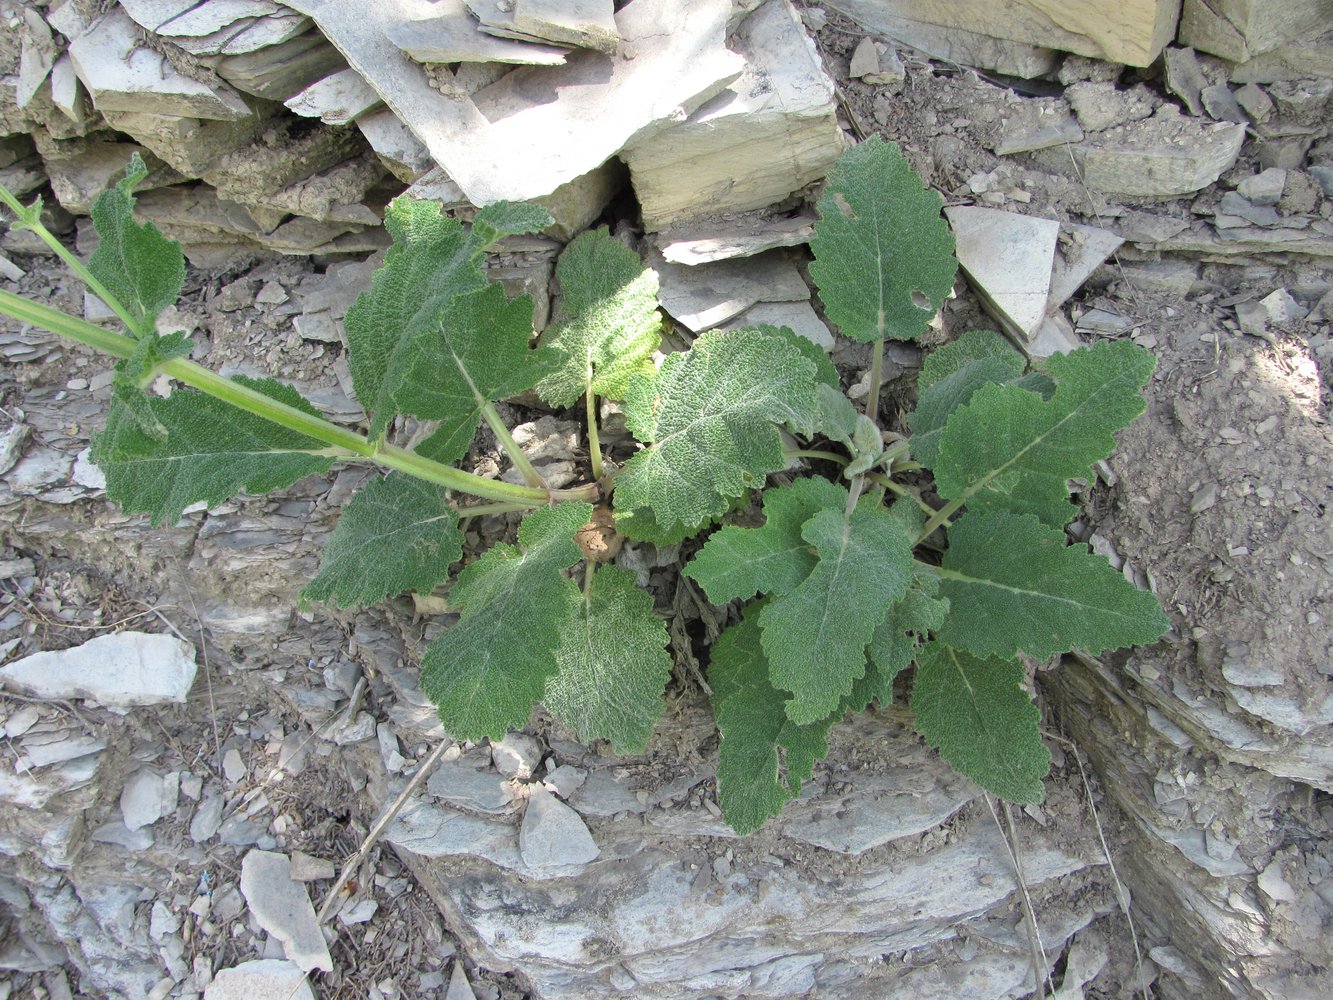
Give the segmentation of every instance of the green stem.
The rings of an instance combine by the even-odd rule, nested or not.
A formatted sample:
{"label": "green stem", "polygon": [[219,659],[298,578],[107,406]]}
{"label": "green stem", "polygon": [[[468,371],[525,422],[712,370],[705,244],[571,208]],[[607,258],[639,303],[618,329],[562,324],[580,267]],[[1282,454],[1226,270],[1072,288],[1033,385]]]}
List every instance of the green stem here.
{"label": "green stem", "polygon": [[866,403],[866,414],[870,420],[878,426],[878,414],[879,398],[882,386],[884,344],[885,340],[881,337],[872,344],[872,351],[869,386],[869,390]]}
{"label": "green stem", "polygon": [[933,514],[924,526],[915,544],[921,544],[937,529],[943,526],[947,527],[953,514],[957,512],[965,503],[965,499],[959,499],[951,502]]}
{"label": "green stem", "polygon": [[895,482],[887,476],[880,473],[867,473],[867,478],[892,492],[899,497],[904,497],[912,499],[928,516],[933,516],[935,511],[918,496],[914,491]]}
{"label": "green stem", "polygon": [[600,482],[603,476],[603,463],[600,446],[597,422],[596,399],[590,381],[585,390],[585,404],[589,452],[594,481]]}
{"label": "green stem", "polygon": [[499,416],[492,402],[478,398],[481,414],[501,446],[530,487],[545,490],[545,482],[514,439],[508,427]]}
{"label": "green stem", "polygon": [[[392,445],[376,445],[363,435],[274,399],[257,390],[223,376],[188,359],[175,358],[162,363],[157,370],[185,384],[280,425],[356,455],[454,490],[491,500],[522,503],[529,507],[541,506],[558,499],[596,499],[598,492],[595,483],[575,490],[559,491],[513,485],[470,474]],[[51,308],[34,303],[0,289],[0,312],[121,359],[133,355],[136,341]]]}
{"label": "green stem", "polygon": [[784,451],[784,457],[789,459],[796,458],[807,458],[831,461],[844,466],[849,464],[849,458],[829,451],[802,449],[797,450]]}
{"label": "green stem", "polygon": [[487,516],[532,510],[532,506],[526,502],[506,501],[453,508],[459,520],[482,516]]}

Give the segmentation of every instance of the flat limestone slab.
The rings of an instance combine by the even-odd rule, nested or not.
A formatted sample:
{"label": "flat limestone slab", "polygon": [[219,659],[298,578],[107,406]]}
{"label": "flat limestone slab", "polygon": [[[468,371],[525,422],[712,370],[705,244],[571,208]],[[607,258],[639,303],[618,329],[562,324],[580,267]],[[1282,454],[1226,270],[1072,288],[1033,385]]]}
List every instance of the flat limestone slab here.
{"label": "flat limestone slab", "polygon": [[559,65],[565,62],[566,52],[563,48],[496,37],[482,32],[477,21],[470,15],[464,0],[441,0],[425,6],[432,16],[405,21],[389,27],[385,34],[412,60],[422,63],[493,62],[526,65]]}
{"label": "flat limestone slab", "polygon": [[316,82],[285,102],[285,107],[303,117],[319,118],[328,125],[346,125],[382,103],[379,96],[354,69],[348,68]]}
{"label": "flat limestone slab", "polygon": [[173,115],[205,119],[236,120],[252,118],[254,113],[234,90],[224,84],[211,86],[176,72],[163,56],[146,46],[143,32],[121,8],[115,8],[70,42],[69,51],[77,75],[89,92],[98,110]]}
{"label": "flat limestone slab", "polygon": [[760,302],[788,302],[809,301],[810,290],[790,257],[782,250],[761,255],[694,266],[656,261],[653,265],[659,276],[659,302],[667,312],[693,332],[700,333],[729,320]]}
{"label": "flat limestone slab", "polygon": [[1052,271],[1060,225],[1055,221],[985,208],[961,206],[945,209],[956,238],[956,253],[959,263],[993,312],[1010,330],[1026,339],[1032,336],[1045,318],[1051,289]]}
{"label": "flat limestone slab", "polygon": [[714,224],[696,223],[675,227],[658,235],[657,240],[665,260],[693,266],[721,260],[755,255],[771,249],[807,244],[813,236],[814,215],[803,213],[788,217],[771,216],[765,213],[753,213],[748,217]]}
{"label": "flat limestone slab", "polygon": [[1174,197],[1198,191],[1214,182],[1235,164],[1246,136],[1246,126],[1235,123],[1202,124],[1198,120],[1180,115],[1169,105],[1151,118],[1108,130],[1071,148],[1080,167],[1083,180],[1091,189],[1110,193],[1144,197]]}
{"label": "flat limestone slab", "polygon": [[391,0],[362,7],[331,0],[294,0],[290,5],[314,18],[319,27],[407,125],[474,204],[538,198],[599,166],[628,144],[680,120],[739,76],[744,62],[724,46],[724,33],[731,6],[728,0],[702,0],[684,6],[672,0],[637,0],[616,16],[623,42],[616,57],[588,51],[573,54],[565,66],[522,68],[473,96],[441,93],[428,86],[426,74],[388,38],[389,27],[402,21],[407,0]]}
{"label": "flat limestone slab", "polygon": [[132,632],[122,632],[97,637],[77,647],[55,652],[39,652],[0,667],[0,681],[7,688],[39,698],[62,699],[87,699],[104,706],[121,708],[185,701],[196,674],[195,650],[190,644],[171,636]]}
{"label": "flat limestone slab", "polygon": [[512,25],[516,31],[555,42],[596,49],[610,54],[615,53],[620,39],[612,0],[514,0]]}

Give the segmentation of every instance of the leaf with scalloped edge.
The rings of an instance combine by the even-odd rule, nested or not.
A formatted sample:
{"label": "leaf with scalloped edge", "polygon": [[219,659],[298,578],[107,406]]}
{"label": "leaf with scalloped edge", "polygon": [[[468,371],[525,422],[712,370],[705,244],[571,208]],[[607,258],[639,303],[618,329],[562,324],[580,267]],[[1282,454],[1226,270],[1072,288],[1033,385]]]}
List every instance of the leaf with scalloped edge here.
{"label": "leaf with scalloped edge", "polygon": [[686,575],[700,584],[713,604],[722,605],[736,598],[745,599],[758,594],[785,593],[795,588],[813,571],[818,559],[810,544],[802,535],[802,526],[820,510],[839,509],[846,503],[847,492],[821,476],[797,480],[788,486],[766,490],[763,501],[764,525],[753,528],[727,526],[713,534],[683,570]]}
{"label": "leaf with scalloped edge", "polygon": [[543,702],[556,719],[576,733],[580,740],[607,739],[614,754],[636,754],[644,751],[655,723],[664,710],[663,691],[670,676],[672,661],[665,649],[670,641],[664,621],[653,613],[653,596],[637,587],[634,572],[606,564],[597,569],[583,600],[579,601],[571,618],[562,625],[554,659],[558,671],[547,680]]}
{"label": "leaf with scalloped edge", "polygon": [[130,356],[117,362],[113,379],[113,396],[147,436],[159,442],[164,441],[168,430],[153,413],[151,398],[146,391],[156,375],[160,364],[173,358],[187,356],[195,346],[182,331],[166,335],[153,334],[141,337],[136,343]]}
{"label": "leaf with scalloped edge", "polygon": [[132,157],[124,178],[98,198],[90,212],[99,237],[99,245],[88,260],[87,268],[136,321],[135,337],[154,333],[154,321],[158,314],[177,301],[185,278],[184,256],[179,243],[166,237],[151,223],[140,224],[133,220],[134,188],[148,176],[148,170],[137,151]]}
{"label": "leaf with scalloped edge", "polygon": [[632,378],[624,407],[628,428],[648,447],[633,456],[616,477],[614,500],[618,513],[648,508],[662,531],[671,531],[680,526],[696,528],[727,511],[730,500],[763,483],[767,474],[786,466],[779,425],[810,426],[816,411],[814,366],[783,340],[754,331],[710,331],[700,336],[689,351],[667,356],[656,378],[638,375]]}
{"label": "leaf with scalloped edge", "polygon": [[487,282],[482,266],[484,251],[500,237],[539,230],[550,224],[550,218],[540,207],[499,203],[481,208],[468,231],[457,220],[443,216],[438,203],[400,197],[389,204],[384,225],[394,240],[368,291],[362,293],[344,317],[350,370],[356,395],[370,417],[370,437],[381,438],[395,414],[406,413],[429,420],[443,416],[429,409],[432,397],[418,397],[412,380],[420,376],[420,354],[437,346],[431,337],[448,320],[456,296],[483,288]]}
{"label": "leaf with scalloped edge", "polygon": [[939,579],[933,572],[918,570],[914,573],[913,584],[904,596],[891,607],[886,617],[876,628],[866,651],[869,662],[866,686],[860,689],[865,697],[877,700],[882,707],[892,703],[894,680],[900,672],[910,666],[929,633],[941,626],[949,610],[949,600],[938,597]]}
{"label": "leaf with scalloped edge", "polygon": [[1068,479],[1093,476],[1092,465],[1110,454],[1115,444],[1113,432],[1126,426],[1146,408],[1141,393],[1156,364],[1151,353],[1126,340],[1109,342],[1051,357],[1046,365],[1057,386],[1050,400],[1016,385],[985,385],[975,391],[967,403],[948,416],[934,469],[938,493],[949,500],[965,500],[970,511],[997,510],[1034,514],[1049,526],[1064,527],[1076,512],[1069,498]]}
{"label": "leaf with scalloped edge", "polygon": [[821,510],[803,524],[800,536],[815,549],[819,560],[805,580],[789,591],[770,599],[759,620],[773,684],[793,694],[786,706],[788,718],[799,724],[809,724],[832,713],[866,671],[866,648],[890,607],[906,593],[912,581],[912,542],[902,525],[873,496],[864,498],[849,515],[845,510],[846,492],[839,489],[844,502]]}
{"label": "leaf with scalloped edge", "polygon": [[935,634],[939,640],[980,657],[1009,658],[1020,652],[1039,659],[1078,648],[1095,655],[1105,650],[1154,643],[1170,626],[1154,595],[1137,589],[1103,559],[1088,552],[1085,546],[1066,546],[1064,531],[1041,524],[1032,514],[982,511],[965,514],[949,530],[949,546],[940,568],[940,595],[950,601],[950,612]]}
{"label": "leaf with scalloped edge", "polygon": [[556,670],[555,652],[561,645],[561,631],[573,617],[583,599],[578,587],[560,572],[583,558],[573,536],[592,516],[591,504],[567,503],[532,511],[519,526],[518,545],[498,544],[462,571],[449,596],[450,604],[462,609],[459,621],[429,644],[421,664],[421,688],[436,705],[447,733],[458,739],[502,738],[509,728],[525,725],[534,703],[542,698],[548,679]]}
{"label": "leaf with scalloped edge", "polygon": [[944,203],[940,194],[926,189],[896,144],[873,136],[839,156],[817,206],[820,214],[810,246],[815,258],[809,268],[828,317],[846,337],[863,342],[891,339],[914,339],[923,332],[952,289],[957,269],[953,237],[940,211]]}
{"label": "leaf with scalloped edge", "polygon": [[953,768],[1000,798],[1019,803],[1035,803],[1043,800],[1042,782],[1049,770],[1050,755],[1039,734],[1040,713],[1025,687],[1023,665],[1012,659],[979,658],[936,641],[927,644],[920,652],[911,701],[917,729]]}
{"label": "leaf with scalloped edge", "polygon": [[617,400],[623,399],[631,374],[652,369],[652,354],[660,345],[661,317],[657,307],[658,281],[656,273],[643,265],[640,257],[602,229],[581,233],[561,253],[555,272],[563,296],[552,324],[542,336],[542,345],[549,346],[555,357],[552,370],[536,384],[537,393],[549,404],[566,408],[583,399],[589,389],[598,395]]}
{"label": "leaf with scalloped edge", "polygon": [[1021,376],[1026,366],[1023,356],[1001,335],[987,330],[969,332],[929,354],[925,360],[918,379],[919,402],[907,421],[912,431],[911,444],[912,457],[932,468],[938,455],[938,442],[950,414],[969,399],[983,385],[1009,383]]}
{"label": "leaf with scalloped edge", "polygon": [[754,831],[800,793],[801,784],[812,776],[815,763],[827,755],[827,734],[836,717],[831,716],[803,726],[790,721],[784,709],[790,695],[774,687],[769,679],[769,668],[760,637],[759,618],[765,602],[750,604],[739,622],[727,628],[712,646],[708,676],[712,692],[711,700],[721,738],[717,776],[720,803],[725,820],[742,836]]}
{"label": "leaf with scalloped edge", "polygon": [[[91,458],[106,475],[106,493],[129,513],[147,513],[154,525],[176,523],[186,507],[201,502],[212,507],[244,490],[256,495],[283,488],[309,475],[324,474],[336,460],[322,442],[235,407],[215,397],[190,389],[177,389],[168,398],[146,397],[153,417],[167,432],[162,440],[143,432],[139,417],[129,411],[121,401],[113,398],[105,428],[93,438]],[[234,381],[317,417],[319,412],[291,387],[271,379],[252,379],[238,375]]]}
{"label": "leaf with scalloped edge", "polygon": [[371,480],[342,510],[334,530],[323,550],[318,573],[302,591],[303,601],[330,601],[342,607],[373,604],[407,591],[429,592],[448,576],[450,566],[462,556],[462,535],[453,509],[446,503],[444,487],[400,472],[392,472],[385,478]]}

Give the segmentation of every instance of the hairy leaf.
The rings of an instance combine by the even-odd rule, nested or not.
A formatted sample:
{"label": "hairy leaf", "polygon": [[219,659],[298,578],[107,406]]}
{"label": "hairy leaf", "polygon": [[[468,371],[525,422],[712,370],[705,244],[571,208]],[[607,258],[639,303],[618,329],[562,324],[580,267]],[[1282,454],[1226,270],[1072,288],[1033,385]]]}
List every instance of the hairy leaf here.
{"label": "hairy leaf", "polygon": [[462,556],[462,537],[454,512],[445,501],[444,487],[395,471],[385,478],[372,480],[342,511],[333,533],[322,552],[319,572],[301,593],[304,601],[331,601],[342,607],[372,604],[412,589],[426,594],[448,576],[450,565]]}
{"label": "hairy leaf", "polygon": [[622,400],[631,374],[652,369],[651,355],[660,345],[661,318],[657,308],[658,279],[656,273],[644,266],[638,255],[610,236],[606,229],[583,232],[563,250],[555,272],[563,295],[558,312],[542,341],[552,349],[557,359],[553,370],[537,383],[536,390],[547,403],[564,408],[583,399],[588,389],[607,398]]}
{"label": "hairy leaf", "polygon": [[[257,495],[283,488],[306,476],[325,473],[334,462],[323,443],[198,391],[179,389],[166,399],[147,397],[152,416],[166,431],[165,439],[156,439],[141,429],[138,417],[114,397],[104,430],[93,438],[91,458],[106,474],[108,496],[119,502],[127,513],[147,513],[154,525],[175,523],[187,506],[200,502],[213,506],[243,490]],[[270,379],[255,380],[238,375],[235,380],[287,405],[317,416],[318,412],[291,387]]]}
{"label": "hairy leaf", "polygon": [[410,382],[419,353],[434,345],[430,337],[450,312],[454,297],[486,286],[481,259],[486,248],[503,236],[532,231],[550,224],[544,210],[501,203],[481,208],[469,232],[455,220],[441,215],[439,204],[400,197],[390,204],[384,223],[394,241],[369,291],[363,293],[345,316],[345,329],[350,352],[349,365],[356,395],[371,418],[370,436],[380,437],[398,411],[436,420],[435,413],[399,410],[399,393],[406,393],[403,402],[416,403]]}
{"label": "hairy leaf", "polygon": [[153,413],[151,401],[145,390],[154,377],[160,364],[173,358],[188,355],[194,346],[182,331],[164,336],[149,334],[137,340],[131,356],[116,363],[113,381],[113,397],[120,402],[126,412],[146,435],[159,442],[166,440],[167,430]]}
{"label": "hairy leaf", "polygon": [[911,587],[903,597],[891,607],[885,619],[877,626],[866,650],[869,661],[866,677],[869,682],[863,693],[884,705],[892,704],[894,679],[912,663],[922,642],[929,633],[941,626],[949,610],[949,600],[938,597],[940,579],[931,572],[916,572]]}
{"label": "hairy leaf", "polygon": [[711,331],[700,336],[689,351],[668,356],[655,380],[641,375],[632,379],[624,408],[630,432],[650,447],[633,456],[616,480],[615,503],[620,512],[648,508],[664,532],[680,526],[695,528],[726,511],[729,500],[763,483],[766,474],[786,466],[778,424],[810,427],[815,411],[813,365],[782,340],[753,331]]}
{"label": "hairy leaf", "polygon": [[817,386],[817,413],[815,421],[814,431],[842,444],[850,450],[852,446],[852,436],[856,431],[861,416],[841,390],[822,383]]}
{"label": "hairy leaf", "polygon": [[964,515],[949,531],[949,546],[940,569],[940,595],[950,600],[950,612],[936,633],[939,640],[980,657],[1010,658],[1020,651],[1039,659],[1077,648],[1096,654],[1105,650],[1155,642],[1170,627],[1153,594],[1139,591],[1105,561],[1080,546],[1066,547],[1064,531],[1041,524],[1034,515],[1002,512],[975,512]]}
{"label": "hairy leaf", "polygon": [[932,468],[938,457],[938,444],[949,415],[967,402],[983,385],[1008,383],[1022,376],[1025,366],[1024,358],[1001,336],[991,331],[972,331],[933,352],[926,358],[918,380],[919,405],[907,420],[912,430],[911,448],[913,458]]}
{"label": "hairy leaf", "polygon": [[712,648],[708,677],[712,692],[712,705],[721,737],[717,775],[720,802],[725,820],[742,836],[754,831],[800,792],[801,784],[812,776],[814,764],[828,754],[827,733],[834,719],[830,717],[802,726],[790,721],[784,709],[788,694],[773,687],[760,636],[761,603],[748,607],[740,622],[724,631]]}
{"label": "hairy leaf", "polygon": [[159,313],[177,301],[185,278],[184,256],[178,243],[165,237],[152,223],[140,224],[133,220],[134,189],[149,173],[141,157],[135,152],[123,179],[99,197],[90,212],[101,242],[88,261],[88,269],[134,318],[136,337],[154,333],[154,320]]}
{"label": "hairy leaf", "polygon": [[1050,358],[1047,366],[1057,385],[1050,400],[1014,385],[987,385],[976,390],[967,404],[952,412],[939,441],[939,456],[934,468],[938,493],[951,500],[966,500],[970,511],[1001,510],[1032,513],[1048,525],[1060,527],[1068,523],[1075,510],[1069,499],[1068,479],[1092,476],[1092,464],[1108,455],[1114,446],[1113,432],[1129,424],[1146,407],[1140,393],[1156,365],[1152,354],[1128,341],[1114,341]]}
{"label": "hairy leaf", "polygon": [[1038,733],[1040,713],[1025,688],[1022,664],[1010,659],[982,659],[935,641],[922,648],[911,701],[918,731],[958,771],[1000,798],[1019,803],[1039,803],[1043,798],[1042,780],[1049,771],[1050,755]]}
{"label": "hairy leaf", "polygon": [[840,375],[826,351],[812,340],[797,333],[789,327],[761,324],[751,328],[762,334],[779,338],[791,346],[815,366],[815,375],[817,382],[828,386],[835,391],[841,391]]}
{"label": "hairy leaf", "polygon": [[940,211],[944,200],[934,191],[927,190],[897,146],[873,136],[839,157],[818,204],[820,216],[810,245],[816,259],[809,267],[827,314],[845,336],[863,343],[886,339],[912,339],[923,333],[951,290],[957,269],[953,237]]}
{"label": "hairy leaf", "polygon": [[616,530],[626,538],[635,541],[647,542],[659,547],[676,546],[702,529],[678,523],[668,529],[661,527],[648,507],[630,511],[615,511]]}
{"label": "hairy leaf", "polygon": [[685,574],[700,584],[712,603],[720,605],[737,598],[746,599],[757,594],[786,593],[794,589],[811,573],[819,559],[801,532],[802,526],[818,512],[828,509],[841,509],[847,501],[847,491],[819,476],[795,481],[789,486],[765,491],[763,505],[765,523],[758,528],[725,527],[714,534],[684,569]]}
{"label": "hairy leaf", "polygon": [[637,587],[633,572],[611,565],[598,567],[584,600],[578,602],[573,617],[562,626],[554,660],[559,671],[547,680],[543,702],[553,715],[583,740],[609,739],[613,754],[642,753],[664,707],[663,694],[673,664],[666,650],[669,640],[665,623],[653,613],[653,596]]}
{"label": "hairy leaf", "polygon": [[459,739],[502,738],[508,727],[524,725],[556,667],[555,654],[561,643],[561,629],[571,620],[583,598],[577,586],[560,573],[583,558],[573,536],[592,516],[590,504],[568,503],[533,511],[519,528],[518,545],[497,545],[461,573],[450,594],[451,603],[463,609],[459,622],[431,643],[421,663],[421,687],[436,705],[447,733]]}
{"label": "hairy leaf", "polygon": [[788,719],[806,725],[830,714],[865,673],[866,647],[892,604],[904,596],[912,580],[911,541],[900,523],[872,497],[862,501],[848,517],[841,507],[819,511],[802,526],[801,535],[818,553],[818,562],[807,578],[791,591],[770,599],[760,618],[773,684],[794,694],[786,707]]}

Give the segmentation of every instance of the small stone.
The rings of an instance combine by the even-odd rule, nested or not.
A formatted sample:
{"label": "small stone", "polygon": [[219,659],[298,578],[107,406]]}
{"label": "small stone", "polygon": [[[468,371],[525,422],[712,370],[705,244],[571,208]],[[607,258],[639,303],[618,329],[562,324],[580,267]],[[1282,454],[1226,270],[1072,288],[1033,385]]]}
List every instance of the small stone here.
{"label": "small stone", "polygon": [[122,632],[96,637],[79,646],[55,652],[38,652],[0,668],[0,679],[14,690],[39,698],[59,700],[87,699],[105,707],[125,708],[169,702],[184,702],[197,672],[194,646],[173,636],[135,632]]}
{"label": "small stone", "polygon": [[878,74],[880,70],[879,52],[873,39],[865,36],[857,45],[850,59],[849,76],[855,79],[862,79],[869,75]]}
{"label": "small stone", "polygon": [[418,991],[423,992],[439,989],[445,985],[445,979],[443,973],[437,970],[429,972],[421,973],[418,978]]}
{"label": "small stone", "polygon": [[338,913],[338,920],[345,926],[352,926],[368,922],[378,910],[379,904],[373,899],[365,898],[345,907]]}
{"label": "small stone", "polygon": [[540,746],[534,738],[525,734],[510,733],[500,742],[492,744],[491,749],[492,760],[497,770],[507,777],[526,781],[532,777],[541,759],[542,753]]}
{"label": "small stone", "polygon": [[84,318],[89,322],[95,323],[115,320],[117,317],[115,311],[98,297],[90,292],[85,292],[83,297],[84,303]]}
{"label": "small stone", "polygon": [[152,939],[160,944],[165,937],[176,932],[180,928],[182,921],[180,916],[172,911],[167,903],[160,899],[154,902],[150,914],[149,934]]}
{"label": "small stone", "polygon": [[152,847],[155,839],[150,829],[146,827],[130,831],[122,821],[114,821],[102,825],[92,832],[91,837],[94,842],[100,843],[113,844],[129,851],[143,851]]}
{"label": "small stone", "polygon": [[1295,902],[1297,898],[1294,888],[1284,879],[1280,860],[1274,859],[1258,877],[1258,887],[1275,902]]}
{"label": "small stone", "polygon": [[519,847],[524,862],[533,868],[579,865],[589,863],[599,855],[600,851],[580,816],[573,809],[561,802],[543,787],[533,785],[520,830]]}
{"label": "small stone", "polygon": [[427,781],[427,790],[436,797],[469,810],[490,813],[505,813],[513,803],[513,786],[509,780],[488,767],[477,768],[475,759],[471,756],[453,762],[441,761]]}
{"label": "small stone", "polygon": [[1228,86],[1222,82],[1203,88],[1199,95],[1205,112],[1216,121],[1227,121],[1239,123],[1246,123],[1248,118]]}
{"label": "small stone", "polygon": [[471,987],[462,966],[461,960],[455,960],[445,1000],[477,1000],[476,996]]}
{"label": "small stone", "polygon": [[545,787],[562,799],[567,799],[576,791],[582,787],[587,777],[587,771],[568,765],[562,765],[547,774],[544,780]]}
{"label": "small stone", "polygon": [[334,878],[336,873],[334,864],[329,860],[313,856],[296,850],[291,856],[289,866],[290,876],[294,881],[307,882]]}
{"label": "small stone", "polygon": [[1260,304],[1266,312],[1269,322],[1276,325],[1281,325],[1297,321],[1304,318],[1309,311],[1298,302],[1284,289],[1277,289],[1261,300]]}
{"label": "small stone", "polygon": [[222,796],[216,788],[210,788],[195,811],[188,830],[194,843],[201,843],[210,839],[217,833],[221,825],[224,802]]}
{"label": "small stone", "polygon": [[1259,302],[1251,300],[1245,302],[1237,303],[1235,307],[1237,322],[1242,332],[1265,339],[1269,339],[1271,335],[1267,327],[1269,313],[1266,308]]}
{"label": "small stone", "polygon": [[222,768],[224,776],[229,783],[234,784],[238,783],[246,778],[248,774],[248,770],[238,748],[230,747],[223,756]]}
{"label": "small stone", "polygon": [[332,960],[306,890],[292,879],[289,860],[285,855],[256,849],[248,852],[242,863],[240,887],[251,912],[261,927],[282,942],[288,958],[305,972],[315,968],[332,972]]}
{"label": "small stone", "polygon": [[126,828],[132,831],[148,826],[175,809],[178,801],[179,779],[178,774],[165,775],[147,769],[138,771],[127,780],[120,797],[120,806]]}
{"label": "small stone", "polygon": [[302,970],[289,961],[266,959],[246,962],[231,968],[219,970],[204,993],[204,1000],[314,1000],[314,994]]}
{"label": "small stone", "polygon": [[1254,122],[1261,124],[1267,121],[1275,112],[1274,104],[1265,91],[1255,83],[1247,83],[1234,92],[1234,97],[1237,103]]}
{"label": "small stone", "polygon": [[1217,482],[1210,482],[1199,489],[1195,494],[1191,502],[1190,508],[1191,514],[1200,514],[1212,508],[1218,500],[1219,490]]}
{"label": "small stone", "polygon": [[259,304],[274,306],[283,304],[289,300],[288,294],[281,284],[271,281],[265,283],[255,297],[255,302]]}
{"label": "small stone", "polygon": [[1237,192],[1254,205],[1263,206],[1276,206],[1281,198],[1287,175],[1286,169],[1270,168],[1243,180],[1237,186]]}
{"label": "small stone", "polygon": [[325,735],[340,746],[361,742],[375,738],[377,730],[375,719],[366,712],[360,712],[352,719],[341,718],[326,730]]}

